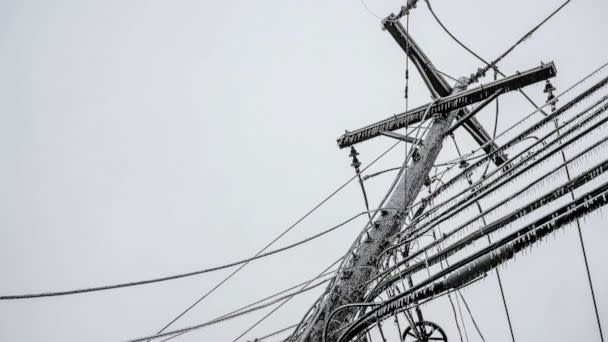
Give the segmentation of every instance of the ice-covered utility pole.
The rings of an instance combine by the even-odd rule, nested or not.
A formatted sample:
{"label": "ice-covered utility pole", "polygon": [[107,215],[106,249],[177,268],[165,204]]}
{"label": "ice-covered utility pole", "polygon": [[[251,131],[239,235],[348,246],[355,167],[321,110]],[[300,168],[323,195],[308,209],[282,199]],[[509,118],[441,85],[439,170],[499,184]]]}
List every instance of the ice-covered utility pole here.
{"label": "ice-covered utility pole", "polygon": [[[389,238],[400,231],[407,213],[406,209],[413,203],[425,182],[442,148],[443,140],[456,118],[466,115],[464,106],[484,100],[556,76],[556,71],[553,63],[545,64],[525,72],[467,91],[468,78],[463,78],[451,88],[436,72],[432,65],[407,34],[403,31],[399,32],[401,26],[392,14],[384,23],[385,27],[399,43],[409,44],[417,49],[404,48],[409,57],[413,59],[434,96],[441,98],[437,102],[426,106],[431,114],[426,119],[432,119],[428,132],[421,144],[416,144],[415,156],[407,167],[407,172],[403,172],[398,180],[397,185],[369,232],[368,238],[362,243],[343,268],[349,271],[339,274],[330,288],[331,292],[325,294],[318,307],[317,312],[300,332],[297,340],[303,342],[323,342],[327,324],[327,341],[334,341],[338,336],[332,332],[348,324],[350,319],[362,306],[367,288],[363,285],[377,273],[375,269],[377,258],[389,245]],[[399,128],[399,124],[412,117],[417,109],[401,114],[401,118],[396,116],[353,132],[348,132],[337,140],[341,148],[376,136],[387,135],[382,133]],[[486,135],[479,142],[489,142],[486,132],[478,125],[472,115],[467,117],[464,125],[471,134]],[[495,146],[487,143],[485,151],[489,153]],[[325,320],[331,315],[329,325]],[[499,165],[502,160],[495,160]]]}
{"label": "ice-covered utility pole", "polygon": [[[374,224],[374,228],[369,231],[370,238],[364,242],[350,265],[345,267],[352,268],[352,271],[338,279],[334,289],[335,294],[329,294],[322,308],[324,313],[319,317],[306,341],[313,342],[322,342],[325,323],[324,317],[343,304],[359,303],[363,298],[366,289],[359,286],[369,280],[374,273],[371,267],[375,267],[377,257],[389,244],[388,238],[400,230],[406,213],[405,209],[396,210],[391,208],[407,208],[417,196],[442,147],[444,135],[456,117],[458,110],[454,110],[444,115],[436,115],[418,152],[419,158],[415,158],[408,168],[406,179],[405,173],[400,177],[397,187],[387,202],[386,207],[391,209],[383,210]],[[354,305],[352,308],[343,310],[332,318],[337,324],[330,324],[330,328],[335,328],[347,322],[346,318],[359,308]],[[456,83],[453,93],[463,92],[464,87]],[[332,337],[328,337],[328,341],[333,341]]]}

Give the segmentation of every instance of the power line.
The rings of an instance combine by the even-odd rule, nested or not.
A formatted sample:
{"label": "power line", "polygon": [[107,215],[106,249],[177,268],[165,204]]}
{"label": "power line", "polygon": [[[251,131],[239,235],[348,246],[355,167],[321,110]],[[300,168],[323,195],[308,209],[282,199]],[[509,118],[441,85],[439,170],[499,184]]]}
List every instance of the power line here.
{"label": "power line", "polygon": [[[259,251],[256,255],[263,253],[268,248],[286,234],[320,207],[358,177],[355,175],[325,198],[288,228]],[[161,333],[203,300],[224,284],[249,263],[245,262],[239,267],[218,283],[211,289],[204,294],[198,299],[159,330],[158,333]],[[400,143],[396,142],[364,168],[361,170],[363,172],[373,165]]]}
{"label": "power line", "polygon": [[337,225],[323,231],[307,238],[297,242],[278,249],[273,250],[266,253],[260,254],[259,253],[252,257],[244,259],[231,263],[223,265],[186,273],[179,274],[163,277],[132,282],[87,288],[78,289],[63,291],[47,292],[31,294],[11,295],[0,296],[0,300],[30,299],[32,298],[51,297],[78,294],[82,293],[93,292],[136,286],[155,283],[189,277],[233,267],[239,265],[248,263],[255,260],[260,259],[297,247],[327,234],[344,226],[359,217],[368,214],[368,211],[364,211],[353,216]]}
{"label": "power line", "polygon": [[286,331],[290,329],[294,328],[298,325],[296,324],[295,324],[279,330],[278,330],[268,334],[261,337],[256,338],[257,341],[261,341],[268,338],[276,335]]}
{"label": "power line", "polygon": [[384,19],[379,16],[368,7],[364,0],[360,0],[361,3],[364,7],[368,13],[369,13],[378,19],[383,20],[381,19]]}
{"label": "power line", "polygon": [[[242,265],[219,284],[207,293],[203,298],[212,292],[243,267],[251,261],[266,257],[298,246],[328,233],[350,222],[356,218],[368,212],[363,212],[356,215],[336,226],[293,244],[262,254],[268,248],[301,222],[358,177],[354,176],[339,187],[274,239],[261,250],[252,257],[235,262],[219,266],[174,275],[143,280],[102,286],[83,288],[61,291],[56,291],[28,294],[8,295],[0,296],[0,300],[7,300],[28,299],[46,297],[52,297],[70,295],[102,291],[143,285],[184,278],[220,270],[240,265]],[[361,170],[364,171],[373,165],[395,147],[398,143],[391,146],[364,168]]]}
{"label": "power line", "polygon": [[[498,149],[488,154],[470,158],[465,160],[480,159],[448,181],[428,197],[413,204],[412,207],[426,201],[431,200],[444,191],[478,167],[494,155],[510,147],[514,144],[525,139],[525,137],[548,123],[552,120],[570,109],[580,102],[608,84],[608,77],[604,77],[603,79],[584,91],[559,109],[554,113],[535,124],[505,143]],[[543,104],[541,108],[553,103],[566,94],[592,77],[601,70],[608,66],[608,62],[602,65],[591,72],[554,98],[554,99]],[[516,123],[510,126],[491,140],[470,153],[463,156],[465,157],[471,156],[493,141],[503,136],[508,132],[520,125],[541,109],[536,109]],[[436,164],[437,166],[444,165],[450,165],[461,160],[459,157],[455,159],[441,164]],[[442,206],[440,204],[435,207]]]}
{"label": "power line", "polygon": [[477,324],[476,320],[475,320],[473,315],[467,302],[461,292],[459,288],[457,291],[461,298],[469,315],[474,326],[482,341],[485,342],[485,339],[480,329]]}
{"label": "power line", "polygon": [[[537,30],[552,17],[570,2],[572,0],[568,0],[541,22],[526,34],[518,41],[508,49],[494,61],[490,63],[476,53],[451,33],[435,13],[431,5],[429,0],[425,0],[428,8],[434,18],[444,31],[459,45],[483,63],[485,64],[485,68],[478,71],[470,81],[471,82],[484,75],[491,68],[493,69],[502,76],[506,75],[499,70],[496,64],[512,51],[520,44],[527,39]],[[544,115],[547,115],[524,91],[520,89],[519,92],[539,111]]]}
{"label": "power line", "polygon": [[567,0],[547,17],[537,25],[528,32],[514,44],[502,54],[498,57],[488,66],[486,66],[486,71],[492,66],[494,66],[501,60],[511,52],[519,45],[524,41],[532,36],[534,32],[535,32],[543,25],[555,15],[563,8],[573,0]]}
{"label": "power line", "polygon": [[[600,336],[600,340],[604,342],[604,338],[598,309],[592,280],[585,246],[581,229],[580,219],[579,221],[577,218],[576,223],[578,234],[579,239],[586,272],[588,282],[592,299],[592,301],[598,329],[598,332]],[[569,169],[568,165],[565,165],[566,174],[568,181],[571,181],[570,169]],[[561,155],[563,162],[566,162],[566,157],[565,152],[561,149]],[[572,189],[570,193],[572,199],[575,200],[574,192]],[[558,126],[558,119],[555,120],[555,125]],[[559,137],[559,131],[558,134]]]}
{"label": "power line", "polygon": [[[219,317],[220,318],[242,311],[256,305],[264,302],[293,290],[298,287],[305,285],[310,281],[310,279],[292,286],[288,288],[256,301],[247,305],[234,310],[226,314]],[[188,331],[184,331],[171,336],[167,338],[158,342],[166,342],[187,332]],[[325,276],[330,275],[336,272],[335,270],[333,271],[329,271],[324,273],[319,276],[312,279],[313,280],[319,279]],[[324,282],[328,281],[332,278],[328,278],[323,281]]]}
{"label": "power line", "polygon": [[[295,292],[278,298],[268,303],[252,307],[249,305],[247,310],[238,309],[229,313],[208,321],[193,326],[155,335],[137,338],[136,339],[128,340],[128,342],[136,342],[170,336],[172,337],[163,341],[165,341],[182,334],[197,329],[199,329],[226,321],[266,308],[287,298],[289,299],[318,287],[329,281],[331,279],[325,279],[311,286],[303,288]],[[308,285],[317,278],[321,277],[319,276],[310,280],[306,284]]]}
{"label": "power line", "polygon": [[[171,336],[163,341],[166,341],[183,334],[191,331],[196,330],[217,322],[210,321],[199,324],[175,330],[167,332],[161,332],[154,335],[143,337],[138,338],[127,341],[128,342],[138,342],[147,341],[158,338]],[[276,300],[271,303],[264,306],[265,307],[269,306],[283,300],[283,302],[276,308],[271,311],[271,313],[275,311],[294,297],[295,295],[305,291],[310,288],[309,287],[311,283],[320,278],[329,270],[342,260],[342,257],[341,257],[328,266],[315,277],[306,282],[301,288],[298,292],[280,298]],[[250,330],[262,321],[263,320],[258,321],[255,325],[246,331],[245,333]],[[270,315],[268,313],[264,318],[264,319]],[[319,283],[314,286],[320,285]]]}

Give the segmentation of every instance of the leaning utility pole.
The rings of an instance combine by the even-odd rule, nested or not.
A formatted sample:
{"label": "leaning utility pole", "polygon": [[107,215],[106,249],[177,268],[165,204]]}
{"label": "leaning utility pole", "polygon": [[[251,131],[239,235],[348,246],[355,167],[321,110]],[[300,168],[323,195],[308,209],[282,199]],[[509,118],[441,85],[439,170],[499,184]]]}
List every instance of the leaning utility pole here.
{"label": "leaning utility pole", "polygon": [[[481,107],[497,96],[506,92],[519,89],[530,84],[555,76],[556,72],[552,63],[531,70],[466,92],[470,80],[464,77],[451,88],[436,72],[436,70],[401,26],[393,14],[384,23],[385,27],[402,46],[415,63],[434,97],[441,97],[439,101],[423,106],[428,117],[421,117],[419,108],[365,127],[354,132],[348,132],[338,140],[339,147],[346,147],[377,136],[398,136],[397,133],[386,134],[416,120],[433,119],[426,136],[421,143],[416,142],[412,156],[412,162],[399,177],[396,187],[368,233],[367,239],[362,243],[343,268],[349,271],[340,272],[328,292],[319,305],[317,312],[299,337],[299,341],[316,342],[324,342],[326,332],[328,341],[334,341],[336,337],[331,332],[348,324],[350,319],[361,309],[367,288],[363,285],[377,273],[375,269],[378,256],[388,247],[390,238],[399,232],[404,223],[409,207],[415,200],[423,186],[441,150],[444,137],[455,128],[451,124],[459,117],[458,125],[462,124],[476,139],[480,143],[484,143],[484,150],[489,153],[497,148],[473,116],[479,111],[468,113],[464,106],[485,100]],[[493,159],[499,165],[504,162],[504,157],[500,155]],[[331,313],[331,322],[326,321]],[[401,140],[407,141],[405,136]]]}
{"label": "leaning utility pole", "polygon": [[[373,276],[372,270],[369,266],[375,265],[377,256],[389,245],[388,237],[395,235],[401,228],[408,207],[416,197],[421,189],[427,176],[434,164],[443,144],[444,135],[456,117],[458,110],[454,110],[445,115],[436,115],[422,144],[419,148],[418,158],[408,168],[406,178],[403,172],[397,186],[386,205],[386,209],[382,211],[379,218],[374,224],[374,228],[369,233],[370,237],[361,247],[352,265],[348,265],[347,269],[352,267],[352,273],[348,276],[338,279],[335,288],[335,295],[330,295],[324,306],[327,314],[343,304],[360,303],[365,295],[365,288],[359,290],[361,285]],[[310,342],[323,342],[323,335],[326,322],[321,316],[313,328],[308,340]],[[358,306],[343,310],[331,319],[342,324],[347,323],[347,316],[358,310]],[[458,93],[466,88],[456,83],[452,93]],[[393,208],[402,208],[397,210]]]}

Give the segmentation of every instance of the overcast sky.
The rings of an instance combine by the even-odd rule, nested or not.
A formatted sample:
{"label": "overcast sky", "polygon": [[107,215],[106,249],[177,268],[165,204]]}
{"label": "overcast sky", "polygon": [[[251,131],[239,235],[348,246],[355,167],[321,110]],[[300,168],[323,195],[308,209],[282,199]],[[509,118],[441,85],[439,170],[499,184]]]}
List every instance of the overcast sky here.
{"label": "overcast sky", "polygon": [[[338,149],[334,140],[342,133],[403,110],[404,55],[378,21],[358,0],[258,1],[112,1],[0,1],[0,295],[84,287],[156,277],[222,264],[252,255],[353,174],[347,151]],[[0,302],[0,341],[117,341],[152,334],[218,282],[229,270],[155,285],[67,297]],[[575,229],[569,228],[548,243],[508,265],[503,278],[518,341],[599,341]],[[502,70],[508,74],[554,60],[559,73],[553,82],[560,91],[607,60],[608,4],[605,0],[575,0],[502,62]],[[311,244],[250,265],[176,323],[175,328],[202,322],[312,277],[346,251],[364,222],[358,221]],[[493,59],[558,6],[561,0],[455,0],[434,0],[434,9],[455,34],[487,59]],[[410,31],[438,68],[456,76],[468,75],[481,65],[446,36],[421,2],[411,15]],[[361,192],[355,183],[291,232],[280,244],[301,239],[337,223],[362,210]],[[600,216],[587,220],[583,227],[605,335],[608,331],[608,274],[605,270],[607,231]],[[465,292],[487,341],[510,341],[494,279]],[[319,292],[294,299],[248,335],[250,339],[297,322]],[[184,335],[176,341],[230,341],[264,314],[259,313]],[[517,93],[502,96],[499,131],[527,114],[531,108]],[[446,327],[451,341],[458,339],[449,307],[444,300],[429,308],[426,317]],[[412,72],[410,106],[429,102],[429,94],[418,76]],[[399,10],[401,0],[367,0],[367,6],[381,17]],[[362,162],[368,162],[392,142],[382,137],[359,148]],[[371,201],[375,205],[391,180],[389,176],[369,185]],[[402,149],[382,160],[377,169],[401,164]],[[545,102],[541,84],[527,88],[537,102]],[[487,110],[479,115],[486,128],[492,126],[493,112]],[[460,130],[465,151],[475,147]],[[477,340],[469,324],[469,338]]]}

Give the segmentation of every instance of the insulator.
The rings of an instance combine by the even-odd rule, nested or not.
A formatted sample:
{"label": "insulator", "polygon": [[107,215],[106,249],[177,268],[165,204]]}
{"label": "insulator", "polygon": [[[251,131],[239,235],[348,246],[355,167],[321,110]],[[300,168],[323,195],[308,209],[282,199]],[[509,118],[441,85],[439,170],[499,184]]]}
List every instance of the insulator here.
{"label": "insulator", "polygon": [[557,89],[551,84],[552,83],[548,80],[547,79],[543,93],[551,93]]}

